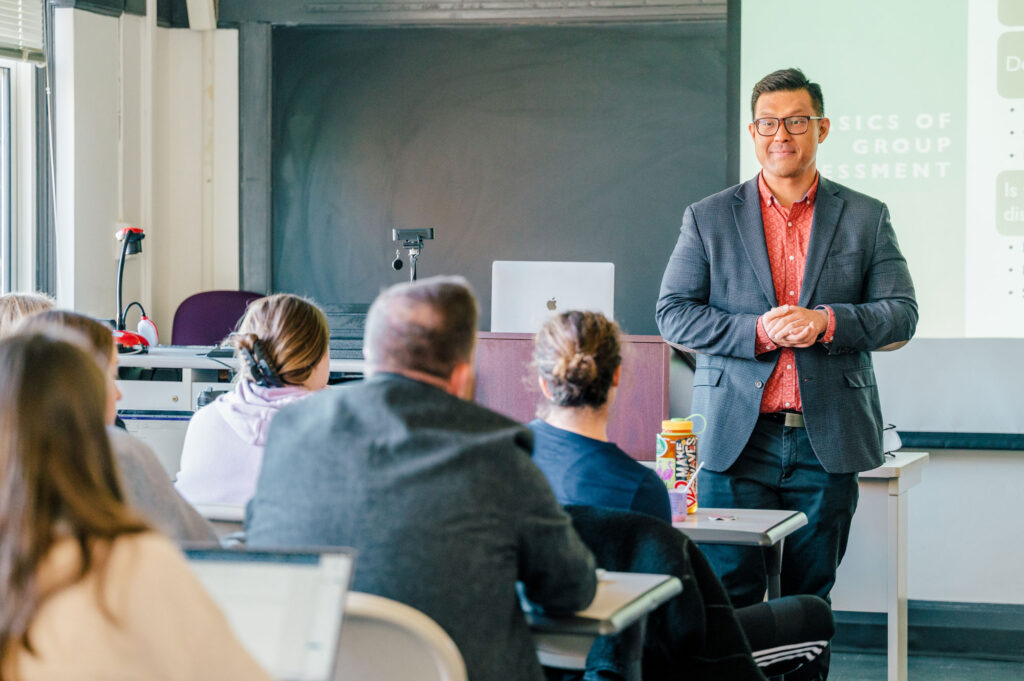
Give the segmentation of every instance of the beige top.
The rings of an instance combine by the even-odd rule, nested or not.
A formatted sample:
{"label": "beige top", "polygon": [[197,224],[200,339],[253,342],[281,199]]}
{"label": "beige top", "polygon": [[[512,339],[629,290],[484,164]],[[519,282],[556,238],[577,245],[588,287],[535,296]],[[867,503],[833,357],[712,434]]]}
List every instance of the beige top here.
{"label": "beige top", "polygon": [[[94,573],[45,601],[29,629],[35,656],[22,649],[11,658],[18,666],[18,679],[25,681],[40,679],[74,679],[82,681],[154,680],[269,681],[269,677],[240,645],[224,616],[189,569],[180,551],[167,539],[153,532],[121,537],[116,541],[108,562],[103,594],[113,620],[100,609],[97,599],[97,577]],[[66,538],[53,548],[40,570],[41,586],[70,575],[79,562],[74,542]]]}

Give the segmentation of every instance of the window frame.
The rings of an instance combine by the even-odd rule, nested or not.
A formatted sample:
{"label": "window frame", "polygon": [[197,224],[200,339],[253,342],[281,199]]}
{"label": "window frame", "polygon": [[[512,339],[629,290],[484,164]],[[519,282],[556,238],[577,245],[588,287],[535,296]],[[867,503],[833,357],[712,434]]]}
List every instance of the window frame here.
{"label": "window frame", "polygon": [[0,57],[0,288],[4,292],[37,289],[35,255],[36,229],[36,187],[35,90],[38,67],[32,63]]}

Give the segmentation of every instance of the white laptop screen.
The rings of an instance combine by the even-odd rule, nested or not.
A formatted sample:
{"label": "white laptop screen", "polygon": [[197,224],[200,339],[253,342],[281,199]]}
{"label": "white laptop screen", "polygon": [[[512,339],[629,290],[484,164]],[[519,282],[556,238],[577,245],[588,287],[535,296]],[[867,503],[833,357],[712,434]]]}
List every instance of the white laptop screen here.
{"label": "white laptop screen", "polygon": [[492,267],[491,332],[536,333],[549,317],[560,312],[572,310],[584,310],[600,312],[610,319],[614,319],[614,263],[529,261],[494,261]]}
{"label": "white laptop screen", "polygon": [[286,681],[328,681],[332,676],[337,652],[345,597],[351,581],[354,558],[352,552],[338,551],[321,552],[315,551],[278,552],[188,548],[185,552],[193,571],[226,616],[234,632],[243,645],[273,677]]}

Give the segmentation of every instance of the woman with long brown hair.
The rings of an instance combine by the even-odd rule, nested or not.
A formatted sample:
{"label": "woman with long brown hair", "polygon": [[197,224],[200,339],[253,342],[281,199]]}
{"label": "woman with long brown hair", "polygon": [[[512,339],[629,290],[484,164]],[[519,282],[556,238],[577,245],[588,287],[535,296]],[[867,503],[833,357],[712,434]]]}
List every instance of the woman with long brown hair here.
{"label": "woman with long brown hair", "polygon": [[107,388],[105,418],[115,460],[130,506],[139,511],[159,529],[176,541],[204,542],[217,542],[217,536],[213,528],[174,488],[169,476],[151,448],[124,430],[114,425],[117,413],[116,403],[122,396],[115,383],[118,373],[118,359],[111,328],[88,316],[72,311],[51,309],[35,313],[23,319],[16,327],[16,333],[46,333],[60,328],[73,330],[81,334],[104,368]]}
{"label": "woman with long brown hair", "polygon": [[43,334],[23,334],[0,340],[0,475],[0,676],[3,680],[144,678],[155,679],[269,679],[232,635],[226,620],[203,590],[171,541],[156,533],[126,506],[105,427],[106,385],[99,358],[87,352],[77,335],[62,339]]}

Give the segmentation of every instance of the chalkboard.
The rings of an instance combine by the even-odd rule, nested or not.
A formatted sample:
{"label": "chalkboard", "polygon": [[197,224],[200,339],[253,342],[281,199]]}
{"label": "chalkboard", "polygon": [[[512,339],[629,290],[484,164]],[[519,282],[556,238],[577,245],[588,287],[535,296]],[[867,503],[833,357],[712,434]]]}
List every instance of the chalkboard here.
{"label": "chalkboard", "polygon": [[434,227],[437,239],[427,243],[420,259],[419,275],[462,274],[473,284],[481,304],[481,331],[489,328],[490,274],[492,260],[610,261],[616,264],[616,314],[626,333],[657,334],[653,313],[661,277],[686,205],[729,185],[726,162],[726,35],[724,22],[613,25],[477,26],[442,28],[274,28],[272,93],[273,289],[307,294],[326,304],[367,303],[385,286],[407,278],[409,270],[393,271],[392,228]]}

